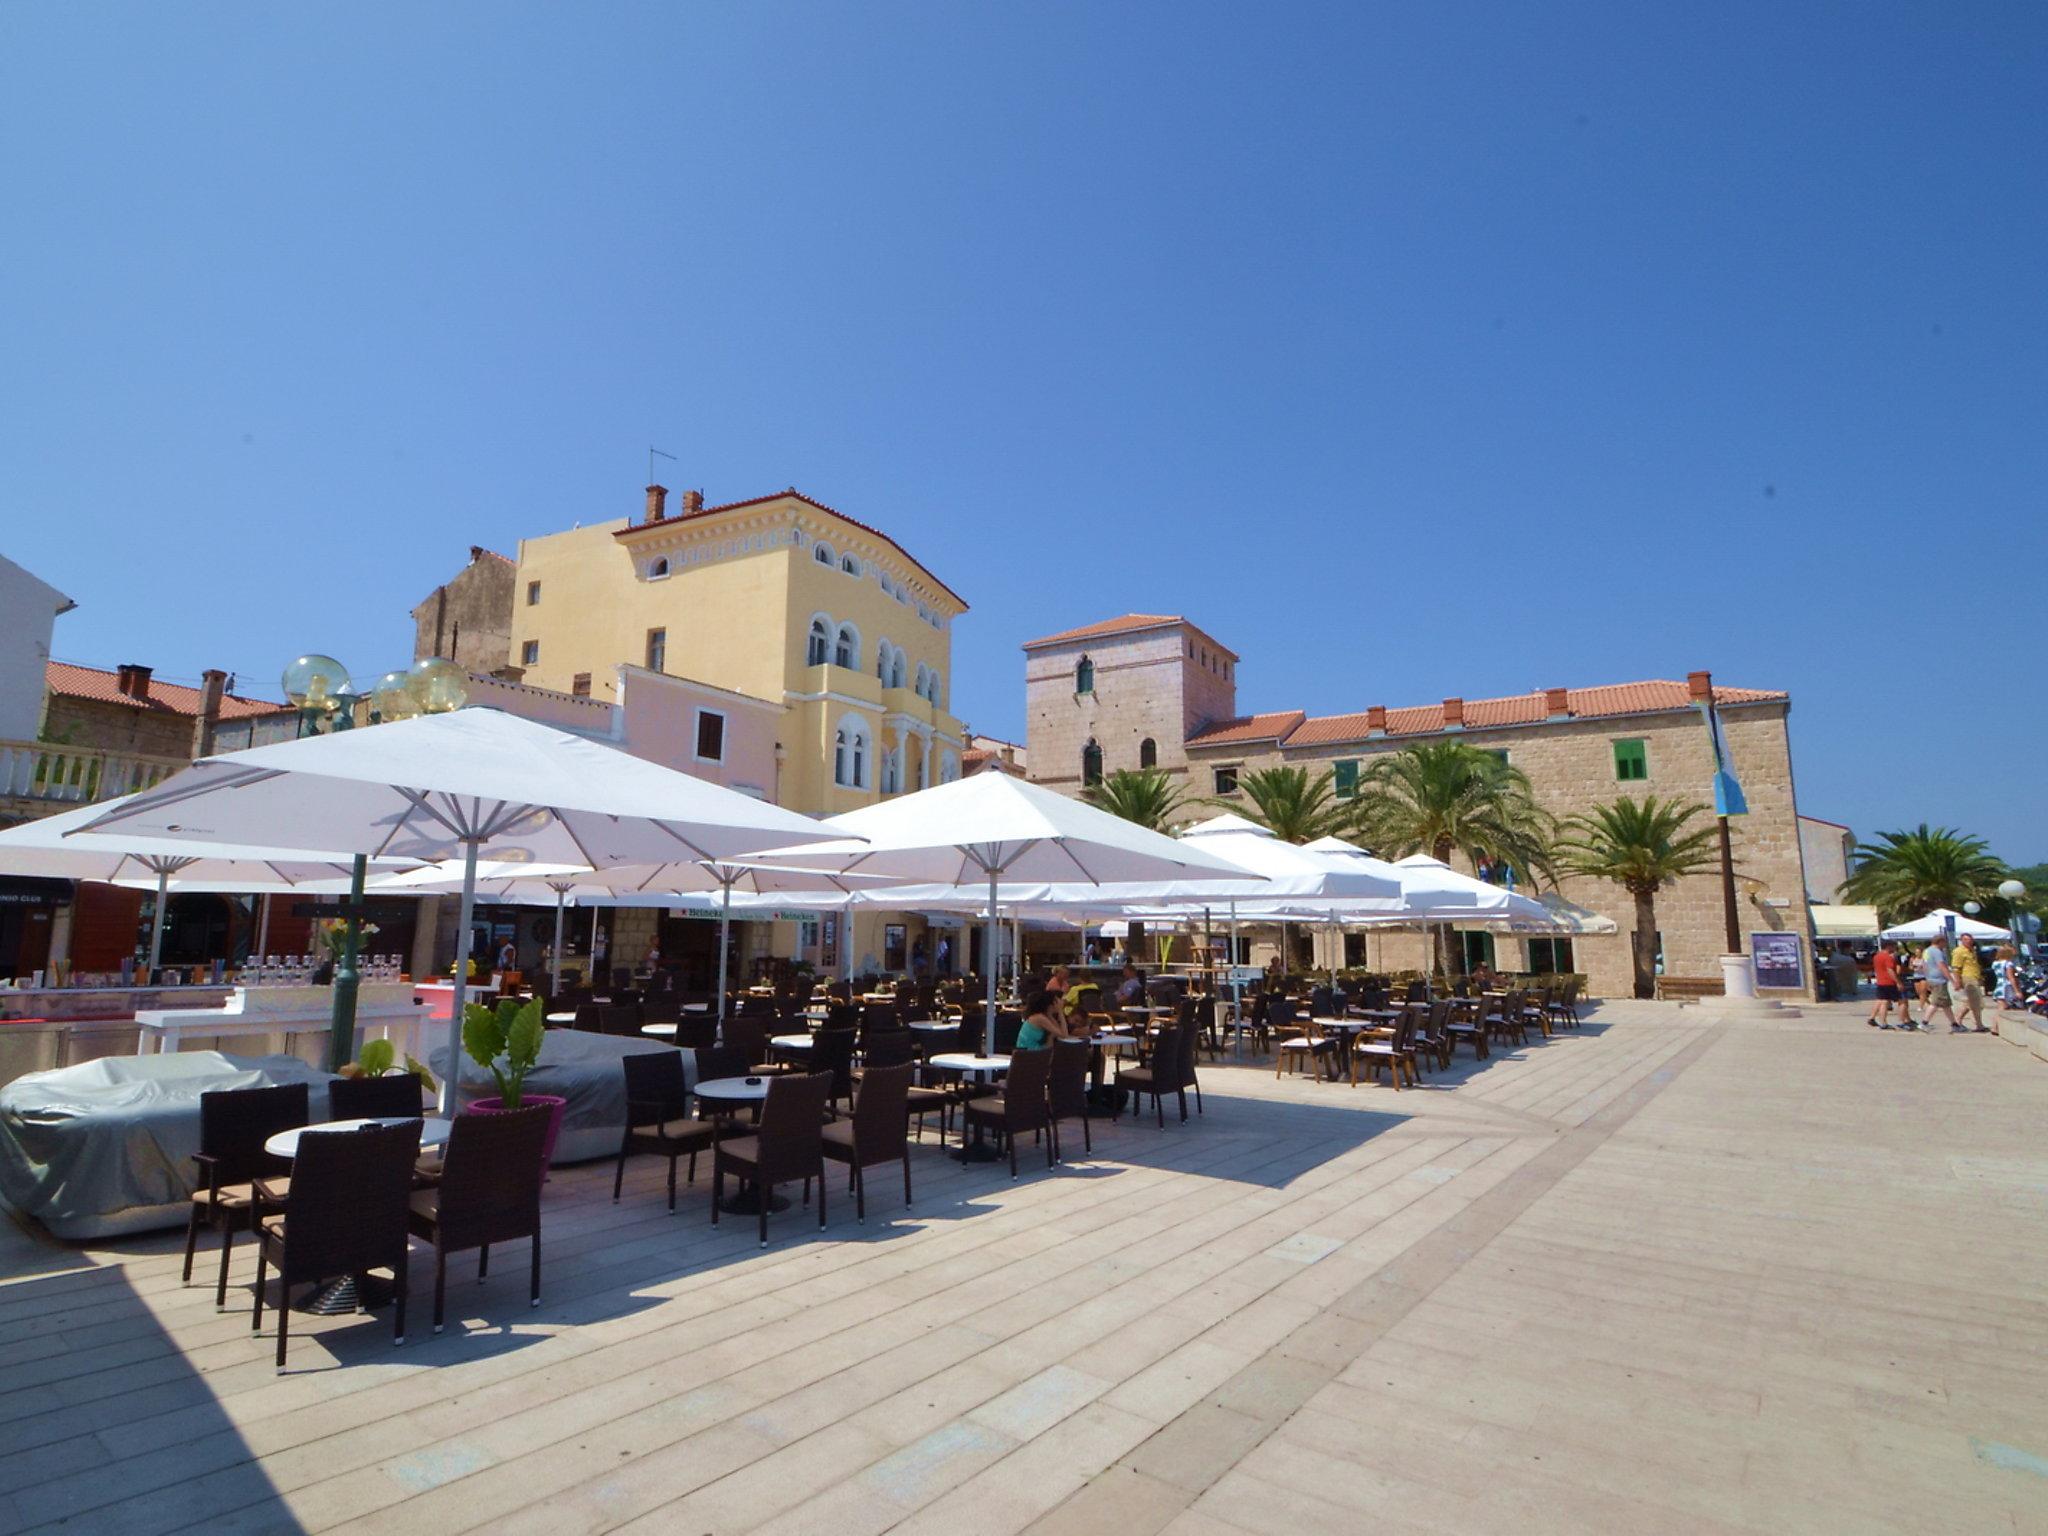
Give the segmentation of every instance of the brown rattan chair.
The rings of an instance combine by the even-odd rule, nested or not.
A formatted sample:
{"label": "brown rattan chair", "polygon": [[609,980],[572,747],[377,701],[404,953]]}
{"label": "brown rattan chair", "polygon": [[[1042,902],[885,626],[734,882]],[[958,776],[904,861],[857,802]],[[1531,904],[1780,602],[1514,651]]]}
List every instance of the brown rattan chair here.
{"label": "brown rattan chair", "polygon": [[490,1244],[531,1238],[530,1306],[538,1307],[541,1265],[540,1195],[545,1172],[542,1159],[550,1111],[543,1106],[502,1113],[457,1116],[451,1124],[442,1175],[435,1187],[412,1194],[408,1224],[413,1234],[432,1243],[435,1251],[434,1332],[442,1330],[447,1253],[478,1248],[478,1283],[487,1276]]}
{"label": "brown rattan chair", "polygon": [[202,1220],[219,1232],[222,1240],[215,1306],[224,1309],[233,1233],[252,1227],[259,1204],[265,1211],[277,1209],[255,1189],[254,1180],[265,1177],[267,1188],[282,1195],[290,1164],[263,1151],[264,1142],[273,1134],[309,1123],[309,1085],[299,1084],[202,1093],[200,1150],[195,1156],[202,1185],[192,1195],[184,1258],[183,1283],[190,1284],[198,1231]]}
{"label": "brown rattan chair", "polygon": [[1180,1096],[1182,1120],[1186,1119],[1185,1089],[1188,1084],[1185,1066],[1188,1045],[1186,1027],[1170,1023],[1161,1032],[1148,1061],[1141,1065],[1126,1067],[1120,1065],[1113,1085],[1120,1103],[1123,1093],[1131,1093],[1134,1113],[1140,1100],[1147,1095],[1153,1098],[1159,1126],[1163,1128],[1163,1094],[1173,1091]]}
{"label": "brown rattan chair", "polygon": [[[857,1084],[868,1069],[917,1063],[918,1043],[911,1030],[903,1029],[874,1036],[865,1049],[865,1066],[853,1073]],[[940,1116],[940,1139],[943,1144],[954,1096],[945,1089],[921,1086],[913,1083],[907,1087],[905,1109],[906,1120],[916,1118],[918,1139],[922,1139],[925,1115],[935,1113]]]}
{"label": "brown rattan chair", "polygon": [[1084,1153],[1092,1155],[1092,1136],[1089,1125],[1088,1078],[1093,1049],[1085,1040],[1058,1040],[1052,1045],[1053,1057],[1048,1078],[1048,1110],[1055,1158],[1063,1159],[1059,1128],[1063,1120],[1076,1119],[1080,1121],[1084,1139]]}
{"label": "brown rattan chair", "polygon": [[1288,1067],[1307,1068],[1319,1075],[1328,1070],[1326,1063],[1332,1060],[1340,1042],[1332,1037],[1323,1035],[1313,1016],[1297,1021],[1293,1000],[1282,997],[1269,997],[1267,1005],[1267,1026],[1274,1035],[1279,1036],[1276,1053],[1276,1080]]}
{"label": "brown rattan chair", "polygon": [[419,1117],[422,1113],[422,1088],[419,1078],[409,1072],[376,1077],[338,1078],[329,1084],[329,1117],[337,1120],[361,1118]]}
{"label": "brown rattan chair", "polygon": [[632,1054],[622,1058],[627,1105],[626,1124],[615,1171],[614,1202],[620,1199],[627,1156],[638,1152],[667,1158],[669,1212],[675,1212],[677,1161],[689,1157],[688,1180],[693,1183],[697,1156],[712,1146],[716,1131],[709,1122],[689,1118],[684,1066],[680,1051],[659,1050]]}
{"label": "brown rattan chair", "polygon": [[908,1151],[907,1102],[914,1065],[906,1061],[891,1066],[869,1066],[864,1072],[850,1118],[832,1121],[822,1127],[822,1152],[827,1159],[848,1163],[850,1187],[856,1199],[857,1220],[864,1221],[865,1168],[899,1160],[902,1164],[906,1207],[912,1202],[911,1169]]}
{"label": "brown rattan chair", "polygon": [[827,1105],[836,1113],[837,1103],[843,1099],[851,1103],[854,1097],[852,1067],[856,1035],[852,1030],[822,1030],[812,1037],[812,1046],[804,1061],[804,1071],[831,1076],[832,1086]]}
{"label": "brown rattan chair", "polygon": [[716,1226],[728,1171],[755,1188],[759,1213],[760,1243],[767,1246],[767,1225],[774,1184],[804,1180],[807,1201],[810,1181],[817,1179],[820,1229],[826,1223],[826,1196],[823,1165],[822,1134],[827,1100],[832,1084],[830,1074],[798,1074],[776,1078],[769,1085],[756,1134],[722,1137],[713,1144],[712,1219]]}
{"label": "brown rattan chair", "polygon": [[284,1211],[257,1217],[258,1262],[251,1330],[260,1332],[267,1270],[275,1265],[280,1283],[276,1368],[283,1373],[293,1284],[354,1275],[359,1287],[369,1269],[390,1268],[395,1277],[394,1344],[404,1343],[408,1266],[408,1215],[422,1127],[418,1119],[391,1125],[372,1125],[361,1129],[309,1132],[301,1136]]}
{"label": "brown rattan chair", "polygon": [[1360,1038],[1353,1048],[1350,1072],[1352,1085],[1356,1087],[1358,1066],[1363,1061],[1370,1078],[1376,1078],[1381,1065],[1386,1065],[1395,1090],[1402,1090],[1404,1074],[1410,1086],[1418,1082],[1414,1045],[1419,1016],[1428,1010],[1420,1005],[1411,1004],[1402,1009],[1395,1023],[1390,1040]]}
{"label": "brown rattan chair", "polygon": [[1006,1138],[1013,1181],[1018,1175],[1018,1136],[1025,1132],[1044,1133],[1048,1168],[1055,1162],[1047,1091],[1052,1060],[1052,1046],[1012,1052],[1008,1072],[999,1093],[968,1099],[963,1110],[966,1129],[983,1125]]}

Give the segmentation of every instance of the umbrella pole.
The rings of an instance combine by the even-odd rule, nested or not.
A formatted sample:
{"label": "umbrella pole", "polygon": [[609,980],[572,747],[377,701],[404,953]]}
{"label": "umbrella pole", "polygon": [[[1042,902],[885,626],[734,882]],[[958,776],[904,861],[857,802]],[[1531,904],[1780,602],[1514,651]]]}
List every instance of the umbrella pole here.
{"label": "umbrella pole", "polygon": [[599,908],[594,905],[592,909],[592,916],[589,945],[589,974],[586,980],[588,988],[594,993],[605,984],[598,973],[599,969],[597,962],[597,939],[599,935]]}
{"label": "umbrella pole", "polygon": [[478,843],[472,839],[464,842],[464,873],[460,897],[453,987],[448,1035],[448,1065],[442,1076],[439,1109],[443,1118],[452,1117],[456,1107],[457,1085],[462,1057],[462,1027],[470,960],[470,933],[474,910]]}
{"label": "umbrella pole", "polygon": [[163,932],[166,921],[168,866],[159,866],[147,969],[144,980],[144,985],[153,985],[160,960]]}
{"label": "umbrella pole", "polygon": [[267,951],[267,940],[271,911],[271,895],[266,893],[259,897],[259,915],[255,954],[251,963],[260,964],[261,958]]}
{"label": "umbrella pole", "polygon": [[719,948],[717,1017],[721,1036],[726,1016],[728,972],[728,943],[732,881],[726,878],[720,882],[722,891],[719,928]]}
{"label": "umbrella pole", "polygon": [[1228,913],[1230,952],[1228,957],[1233,1009],[1236,1019],[1235,1026],[1236,1056],[1241,1059],[1242,1055],[1244,1024],[1242,1009],[1242,991],[1237,959],[1239,937],[1236,901],[1228,902]]}
{"label": "umbrella pole", "polygon": [[558,885],[553,944],[551,952],[550,997],[559,995],[561,988],[560,978],[564,941],[564,931],[566,888]]}
{"label": "umbrella pole", "polygon": [[988,907],[985,928],[985,957],[987,973],[985,983],[985,1020],[984,1055],[994,1055],[997,1005],[996,1000],[996,937],[998,930],[997,900],[998,896],[998,875],[992,867],[989,872]]}

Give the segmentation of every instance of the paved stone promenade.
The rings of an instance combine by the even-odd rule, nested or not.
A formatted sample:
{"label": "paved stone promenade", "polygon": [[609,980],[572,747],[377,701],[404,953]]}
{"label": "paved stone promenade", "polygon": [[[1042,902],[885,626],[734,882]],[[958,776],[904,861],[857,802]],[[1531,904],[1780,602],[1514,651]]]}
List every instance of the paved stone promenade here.
{"label": "paved stone promenade", "polygon": [[1845,1007],[1774,1023],[1718,1022],[1664,1004],[1607,1004],[1583,1029],[1429,1079],[1421,1092],[1275,1080],[1269,1068],[1206,1067],[1200,1119],[1097,1126],[1095,1154],[1020,1179],[921,1150],[914,1210],[878,1190],[864,1227],[837,1196],[826,1234],[801,1210],[777,1217],[765,1252],[742,1220],[711,1231],[701,1184],[667,1217],[655,1163],[637,1164],[616,1207],[607,1169],[566,1170],[549,1186],[545,1302],[526,1308],[522,1263],[452,1284],[449,1332],[426,1331],[427,1277],[415,1270],[415,1336],[394,1351],[385,1318],[307,1319],[281,1379],[246,1321],[253,1262],[238,1259],[230,1314],[178,1283],[175,1237],[67,1249],[0,1224],[0,1531],[283,1532],[1009,1533],[1556,1533],[2048,1532],[2048,1067],[1991,1038],[1879,1035]]}

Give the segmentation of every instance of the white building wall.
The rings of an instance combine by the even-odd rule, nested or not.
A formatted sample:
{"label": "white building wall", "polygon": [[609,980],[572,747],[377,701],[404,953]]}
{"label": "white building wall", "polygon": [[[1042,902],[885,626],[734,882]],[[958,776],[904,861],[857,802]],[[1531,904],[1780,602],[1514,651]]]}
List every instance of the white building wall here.
{"label": "white building wall", "polygon": [[34,741],[39,727],[55,618],[76,605],[70,599],[4,556],[0,556],[0,739]]}

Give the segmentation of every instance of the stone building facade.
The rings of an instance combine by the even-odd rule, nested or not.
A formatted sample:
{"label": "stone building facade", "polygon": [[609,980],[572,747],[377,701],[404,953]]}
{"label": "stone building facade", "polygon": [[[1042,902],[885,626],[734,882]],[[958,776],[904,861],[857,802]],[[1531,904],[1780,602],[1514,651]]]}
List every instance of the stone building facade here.
{"label": "stone building facade", "polygon": [[[1739,887],[1737,921],[1746,952],[1755,932],[1797,933],[1810,991],[1812,947],[1788,726],[1790,699],[1784,692],[1715,686],[1706,671],[1673,680],[1536,690],[1528,694],[1311,717],[1301,710],[1239,715],[1235,697],[1236,655],[1195,625],[1177,616],[1129,615],[1026,644],[1027,751],[1033,780],[1076,794],[1092,774],[1153,765],[1183,778],[1188,796],[1236,799],[1242,773],[1285,764],[1331,769],[1341,800],[1376,755],[1450,737],[1499,754],[1528,777],[1540,806],[1562,818],[1624,795],[1711,801],[1712,758],[1699,704],[1714,699],[1750,811],[1730,824]],[[1598,995],[1629,994],[1633,898],[1609,883],[1565,876],[1558,889],[1568,900],[1615,919],[1616,936],[1580,935],[1563,952],[1553,939],[1498,935],[1471,941],[1505,970],[1576,968]],[[1657,896],[1656,913],[1663,972],[1671,976],[1715,978],[1726,938],[1719,871],[1683,879]],[[1363,941],[1365,963],[1390,967],[1421,966],[1429,953],[1423,935],[1377,932]]]}
{"label": "stone building facade", "polygon": [[450,580],[437,586],[412,612],[416,632],[414,660],[443,656],[476,673],[497,673],[506,666],[511,639],[517,571],[513,560],[480,546],[470,546],[469,563]]}

